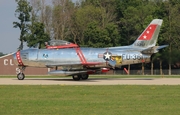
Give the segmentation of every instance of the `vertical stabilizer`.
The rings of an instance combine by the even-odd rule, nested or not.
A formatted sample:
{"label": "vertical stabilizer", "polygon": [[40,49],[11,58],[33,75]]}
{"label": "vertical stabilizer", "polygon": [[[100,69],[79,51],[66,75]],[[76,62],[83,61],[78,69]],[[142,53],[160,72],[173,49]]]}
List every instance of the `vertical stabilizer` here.
{"label": "vertical stabilizer", "polygon": [[132,45],[132,46],[146,48],[155,46],[156,44],[160,29],[161,26],[163,21],[162,19],[154,19],[142,33]]}

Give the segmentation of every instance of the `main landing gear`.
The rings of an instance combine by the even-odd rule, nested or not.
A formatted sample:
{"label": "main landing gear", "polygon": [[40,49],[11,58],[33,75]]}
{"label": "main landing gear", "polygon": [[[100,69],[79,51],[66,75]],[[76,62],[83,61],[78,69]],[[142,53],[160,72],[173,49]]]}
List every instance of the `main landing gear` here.
{"label": "main landing gear", "polygon": [[89,76],[88,74],[81,74],[77,75],[74,75],[72,76],[73,80],[78,81],[81,79],[83,80],[87,80]]}
{"label": "main landing gear", "polygon": [[24,80],[25,76],[23,72],[25,70],[25,66],[20,66],[19,69],[20,69],[20,73],[17,74],[18,81],[19,80]]}

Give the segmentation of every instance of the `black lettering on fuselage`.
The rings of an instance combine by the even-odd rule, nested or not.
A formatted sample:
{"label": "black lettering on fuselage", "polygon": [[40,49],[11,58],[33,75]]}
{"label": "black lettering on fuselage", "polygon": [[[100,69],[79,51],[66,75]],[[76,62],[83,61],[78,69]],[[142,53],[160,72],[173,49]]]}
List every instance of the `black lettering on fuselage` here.
{"label": "black lettering on fuselage", "polygon": [[126,56],[127,61],[128,60],[130,60],[130,55],[128,53]]}
{"label": "black lettering on fuselage", "polygon": [[126,54],[122,54],[122,59],[127,59],[125,58]]}
{"label": "black lettering on fuselage", "polygon": [[[136,60],[140,60],[144,59],[143,55],[137,54],[122,54],[122,59],[125,60],[130,60],[131,59]],[[146,56],[146,58],[147,58],[147,57]]]}
{"label": "black lettering on fuselage", "polygon": [[136,60],[136,54],[133,54],[133,60]]}
{"label": "black lettering on fuselage", "polygon": [[141,60],[141,56],[139,55],[137,55],[137,59],[140,60]]}

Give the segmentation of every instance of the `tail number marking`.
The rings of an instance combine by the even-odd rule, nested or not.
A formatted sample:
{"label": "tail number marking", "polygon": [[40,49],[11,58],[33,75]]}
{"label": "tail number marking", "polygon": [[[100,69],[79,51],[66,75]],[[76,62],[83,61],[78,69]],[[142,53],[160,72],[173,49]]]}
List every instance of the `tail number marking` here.
{"label": "tail number marking", "polygon": [[131,60],[129,59],[137,60],[141,60],[146,58],[148,57],[138,54],[122,54],[123,61],[124,60]]}
{"label": "tail number marking", "polygon": [[145,46],[145,41],[137,41],[135,44],[135,46]]}

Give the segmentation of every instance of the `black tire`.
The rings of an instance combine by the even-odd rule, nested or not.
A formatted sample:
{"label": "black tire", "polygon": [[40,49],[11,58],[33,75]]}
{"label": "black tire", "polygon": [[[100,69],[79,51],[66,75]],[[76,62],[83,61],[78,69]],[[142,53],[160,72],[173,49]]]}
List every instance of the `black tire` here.
{"label": "black tire", "polygon": [[73,80],[78,81],[79,81],[81,77],[78,75],[74,75],[72,76]]}
{"label": "black tire", "polygon": [[17,74],[18,81],[19,80],[24,80],[25,76],[24,73],[21,73]]}
{"label": "black tire", "polygon": [[89,76],[88,74],[82,74],[81,76],[82,80],[87,80]]}

